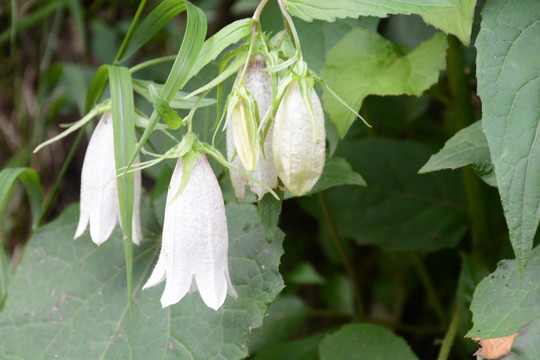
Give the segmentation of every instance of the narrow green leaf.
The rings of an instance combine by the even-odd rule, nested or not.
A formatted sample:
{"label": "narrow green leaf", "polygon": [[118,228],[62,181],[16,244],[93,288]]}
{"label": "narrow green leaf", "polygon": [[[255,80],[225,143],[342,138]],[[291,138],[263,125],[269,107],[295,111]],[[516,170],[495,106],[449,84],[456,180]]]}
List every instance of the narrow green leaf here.
{"label": "narrow green leaf", "polygon": [[255,22],[255,20],[251,18],[245,19],[238,20],[224,27],[218,32],[205,41],[195,66],[191,69],[190,76],[191,77],[195,76],[199,71],[228,47],[233,44],[249,36],[252,32],[252,28]]}
{"label": "narrow green leaf", "polygon": [[331,335],[327,336],[321,343],[319,347],[320,360],[386,360],[391,359],[410,360],[414,360],[418,359],[404,340],[390,331],[380,326],[371,324],[347,324]]}
{"label": "narrow green leaf", "polygon": [[175,16],[186,10],[186,1],[182,0],[163,0],[156,8],[152,10],[135,31],[125,51],[119,60],[119,64],[123,62],[131,56],[144,44],[149,40],[166,24]]}
{"label": "narrow green leaf", "polygon": [[174,130],[184,125],[184,122],[180,116],[173,110],[169,104],[160,94],[155,86],[151,85],[148,88],[153,103],[153,107],[164,120],[168,127]]}
{"label": "narrow green leaf", "polygon": [[85,113],[87,113],[98,103],[105,88],[108,82],[109,78],[108,65],[101,65],[96,71],[92,79],[87,91],[85,106]]}
{"label": "narrow green leaf", "polygon": [[[378,95],[397,95],[406,94],[418,96],[437,81],[439,72],[445,68],[447,42],[444,34],[438,33],[406,55],[402,54],[400,48],[392,44],[381,36],[366,29],[358,28],[353,30],[335,45],[327,54],[327,59],[321,74],[329,86],[348,104],[354,109],[359,109],[365,97],[371,94]],[[329,114],[331,119],[337,126],[339,134],[343,137],[352,123],[355,119],[355,115],[342,105],[326,88],[323,94],[325,109]]]}
{"label": "narrow green leaf", "polygon": [[43,203],[43,197],[39,177],[33,169],[29,168],[5,168],[0,173],[0,208],[2,208],[4,202],[8,200],[9,191],[17,179],[21,181],[25,188],[28,196],[30,205],[32,222],[32,226],[35,227],[39,218]]}
{"label": "narrow green leaf", "polygon": [[454,34],[464,45],[469,46],[476,2],[476,0],[446,0],[450,3],[454,4],[456,7],[439,10],[434,10],[427,12],[421,12],[419,13],[426,23],[430,24],[443,31],[447,34]]}
{"label": "narrow green leaf", "polygon": [[0,313],[2,309],[7,295],[8,285],[11,277],[11,273],[10,264],[9,258],[4,248],[4,244],[0,242]]}
{"label": "narrow green leaf", "polygon": [[481,126],[481,120],[461,130],[448,140],[443,148],[436,154],[431,156],[430,160],[417,172],[422,173],[427,173],[444,169],[456,169],[468,165],[472,165],[477,174],[489,185],[496,187],[496,180],[487,142]]}
{"label": "narrow green leaf", "polygon": [[[109,81],[111,92],[116,166],[117,170],[126,167],[133,153],[135,147],[134,124],[134,119],[135,115],[131,75],[128,68],[116,66],[109,66]],[[132,264],[133,260],[132,239],[132,228],[134,193],[134,173],[125,173],[117,178],[118,196],[120,208],[120,215],[121,225],[124,237],[123,239],[126,265],[127,285],[128,298],[131,310],[132,294]]]}
{"label": "narrow green leaf", "polygon": [[290,14],[306,21],[311,21],[315,19],[330,21],[335,21],[336,18],[344,18],[348,17],[357,18],[360,16],[367,16],[386,17],[390,14],[407,14],[433,11],[448,8],[456,6],[446,0],[417,0],[413,1],[391,0],[335,0],[331,1],[323,0],[283,0],[284,6]]}
{"label": "narrow green leaf", "polygon": [[488,142],[491,156],[495,169],[496,182],[498,186],[513,248],[516,255],[519,271],[524,272],[540,219],[540,70],[538,64],[538,49],[540,49],[540,8],[537,0],[494,0],[485,3],[482,13],[481,29],[476,42],[477,51],[478,94],[482,100],[483,115],[482,127]]}
{"label": "narrow green leaf", "polygon": [[127,32],[117,53],[113,62],[113,65],[117,65],[120,59],[123,55],[127,46],[130,42],[134,34],[137,24],[142,12],[146,5],[147,0],[141,0],[138,5],[137,10],[134,16],[131,21],[130,25]]}
{"label": "narrow green leaf", "polygon": [[[182,44],[162,91],[161,95],[166,101],[170,102],[178,91],[181,89],[190,78],[190,73],[195,65],[200,63],[199,54],[203,45],[207,29],[207,21],[204,12],[189,2],[186,2],[187,6],[187,25]],[[159,115],[157,111],[153,111],[149,121],[149,125],[145,130],[129,163],[131,165],[154,129],[159,119]]]}
{"label": "narrow green leaf", "polygon": [[467,337],[493,338],[507,336],[517,332],[523,327],[540,319],[540,280],[538,276],[540,269],[540,247],[536,247],[531,253],[529,264],[524,274],[520,274],[517,260],[503,260],[498,265],[496,271],[483,279],[475,290],[470,309],[473,315],[473,328],[467,333]]}

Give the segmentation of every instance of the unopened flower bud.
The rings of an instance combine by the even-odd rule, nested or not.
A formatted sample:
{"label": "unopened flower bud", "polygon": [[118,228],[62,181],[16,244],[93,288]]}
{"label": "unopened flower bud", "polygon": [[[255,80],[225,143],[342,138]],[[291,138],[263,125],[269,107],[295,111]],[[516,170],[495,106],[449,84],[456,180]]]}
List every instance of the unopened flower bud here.
{"label": "unopened flower bud", "polygon": [[[257,105],[260,120],[264,122],[260,128],[266,129],[266,122],[262,119],[272,103],[272,86],[269,73],[259,70],[266,67],[265,59],[261,55],[257,55],[252,58],[250,62],[244,78],[244,85],[247,90],[251,94]],[[273,124],[271,124],[267,132],[264,142],[264,157],[260,155],[251,175],[256,179],[270,188],[277,186],[277,175],[274,168],[272,152]],[[247,167],[242,164],[240,153],[242,146],[245,141],[237,129],[240,127],[237,123],[245,123],[245,119],[241,118],[243,112],[246,116],[246,109],[239,108],[240,100],[234,108],[238,107],[238,111],[233,110],[231,117],[231,121],[227,127],[227,150],[228,160],[231,161],[236,150],[237,155],[232,162],[235,167],[249,171]],[[245,178],[232,170],[231,177],[236,196],[239,198],[245,198],[245,186],[249,185],[252,191],[261,199],[268,190],[259,184],[251,180]],[[242,121],[234,121],[238,119]]]}
{"label": "unopened flower bud", "polygon": [[311,190],[321,175],[324,167],[325,159],[325,131],[323,110],[319,99],[314,89],[311,89],[311,101],[316,124],[314,122],[302,97],[298,82],[294,80],[289,86],[279,106],[275,119],[273,146],[274,164],[279,177],[294,196],[301,196]]}

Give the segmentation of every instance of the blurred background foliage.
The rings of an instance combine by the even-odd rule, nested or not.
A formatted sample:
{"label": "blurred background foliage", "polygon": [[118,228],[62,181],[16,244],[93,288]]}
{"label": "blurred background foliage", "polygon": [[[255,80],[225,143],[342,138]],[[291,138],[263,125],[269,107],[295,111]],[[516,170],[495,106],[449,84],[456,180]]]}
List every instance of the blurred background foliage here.
{"label": "blurred background foliage", "polygon": [[[419,358],[434,359],[456,308],[462,308],[462,321],[452,354],[453,358],[470,358],[477,346],[463,336],[471,325],[468,307],[475,285],[487,271],[493,271],[499,258],[513,258],[497,191],[480,180],[469,167],[419,176],[417,171],[455,133],[480,118],[481,108],[476,92],[474,46],[466,47],[450,36],[447,65],[438,82],[421,96],[370,96],[364,100],[361,112],[373,129],[356,122],[335,149],[335,155],[345,158],[367,181],[368,187],[342,186],[314,195],[284,201],[279,225],[287,235],[281,269],[287,287],[271,307],[263,328],[253,331],[249,349],[257,359],[275,359],[286,344],[304,359],[316,359],[319,340],[329,331],[357,319],[382,325],[404,337]],[[0,168],[30,166],[39,174],[45,196],[53,200],[44,221],[51,220],[79,198],[80,171],[88,137],[84,137],[60,179],[58,191],[52,190],[77,136],[73,134],[33,155],[33,150],[38,144],[60,132],[59,124],[74,122],[82,116],[87,87],[97,66],[112,62],[138,5],[136,0],[95,1],[73,0],[4,0],[0,7]],[[379,19],[339,20],[333,23],[295,21],[301,38],[305,59],[315,72],[322,70],[328,48],[359,23],[401,47],[405,53],[436,33],[418,15]],[[22,187],[13,187],[11,199],[0,212],[0,235],[14,268],[31,228],[28,204]],[[210,35],[235,19],[250,17],[258,0],[204,0],[193,2],[207,13]],[[177,53],[182,37],[184,17],[176,17],[129,60],[129,66],[151,58]],[[165,164],[143,173],[143,185],[156,205],[163,201],[173,164]],[[277,32],[283,25],[276,5],[271,2],[262,14],[263,30]],[[170,68],[169,63],[144,69],[137,77],[163,82]],[[230,182],[218,168],[226,200],[233,200]],[[466,88],[458,94],[451,89],[456,76],[461,78]],[[169,139],[152,137],[153,146],[166,150]],[[213,124],[211,120],[198,126],[209,129]],[[209,71],[197,79],[210,78],[214,75]],[[475,22],[471,44],[479,30]],[[336,133],[328,121],[329,137]],[[159,1],[150,1],[148,8],[153,8]],[[208,114],[200,118],[212,119],[216,116]]]}

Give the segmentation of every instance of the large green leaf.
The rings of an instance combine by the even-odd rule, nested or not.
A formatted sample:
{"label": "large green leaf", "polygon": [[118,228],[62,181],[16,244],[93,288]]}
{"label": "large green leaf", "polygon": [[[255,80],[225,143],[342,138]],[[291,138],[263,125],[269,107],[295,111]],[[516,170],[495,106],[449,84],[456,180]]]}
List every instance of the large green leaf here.
{"label": "large green leaf", "polygon": [[440,29],[446,33],[455,35],[463,43],[468,46],[469,45],[474,15],[476,0],[447,0],[457,7],[420,13],[425,22],[434,26]]}
{"label": "large green leaf", "polygon": [[[356,28],[348,34],[327,53],[327,59],[321,74],[331,88],[348,104],[354,109],[359,109],[364,98],[369,94],[382,95],[394,95],[407,94],[419,96],[437,80],[439,72],[445,67],[445,56],[447,45],[446,37],[441,33],[424,42],[407,55],[402,54],[398,46],[393,45],[381,36],[366,29]],[[355,119],[355,115],[342,105],[329,91],[325,90],[323,96],[325,109],[329,114],[332,122],[336,124],[340,136],[343,137],[352,123]]]}
{"label": "large green leaf", "polygon": [[283,0],[284,5],[289,13],[304,20],[309,21],[316,19],[328,21],[333,21],[337,18],[368,16],[386,17],[390,14],[399,14],[397,13],[409,14],[417,12],[425,12],[454,7],[449,1],[443,0],[417,0],[411,1],[389,0],[335,0],[331,1],[323,0]]}
{"label": "large green leaf", "polygon": [[[413,143],[373,138],[353,142],[343,141],[335,154],[345,157],[351,165],[353,170],[361,173],[367,183],[367,187],[353,186],[336,187],[325,191],[328,207],[339,233],[343,236],[352,238],[359,244],[373,244],[390,251],[405,251],[416,250],[428,252],[455,245],[463,236],[467,228],[467,209],[462,186],[460,174],[456,172],[440,172],[424,175],[417,175],[417,170],[427,159],[431,151],[428,147]],[[300,198],[304,209],[322,220],[324,218],[317,197]]]}
{"label": "large green leaf", "polygon": [[540,280],[538,276],[540,269],[540,247],[536,247],[532,252],[526,272],[521,277],[515,260],[505,260],[500,262],[496,271],[482,280],[475,290],[473,300],[470,308],[473,314],[473,327],[466,336],[486,339],[507,336],[517,332],[523,327],[540,319]]}
{"label": "large green leaf", "polygon": [[526,326],[519,331],[518,335],[515,339],[513,344],[511,353],[506,357],[505,356],[504,360],[513,360],[536,359],[540,359],[540,344],[538,340],[540,337],[540,320],[537,320],[530,324]]}
{"label": "large green leaf", "polygon": [[482,126],[488,142],[497,182],[510,234],[510,238],[521,273],[525,269],[540,218],[540,68],[538,64],[540,43],[540,8],[538,0],[493,0],[486,3],[482,13],[481,29],[476,44],[478,52],[477,64],[478,82],[478,92],[482,100],[483,112]]}
{"label": "large green leaf", "polygon": [[334,333],[326,337],[319,346],[320,360],[386,360],[390,359],[413,360],[417,358],[405,341],[388,330],[380,326],[371,324],[349,324],[342,327]]}
{"label": "large green leaf", "polygon": [[419,171],[419,173],[426,173],[443,169],[454,169],[468,165],[472,165],[477,174],[488,184],[496,187],[496,181],[493,167],[486,138],[482,131],[481,124],[481,120],[461,130],[452,137],[438,153],[432,156],[429,160]]}
{"label": "large green leaf", "polygon": [[134,276],[133,309],[131,317],[125,297],[125,273],[121,235],[117,230],[104,245],[96,248],[87,234],[76,241],[72,240],[78,216],[77,206],[71,206],[56,220],[40,229],[28,244],[24,257],[11,281],[4,310],[0,315],[0,358],[7,360],[20,359],[124,359],[237,359],[247,356],[247,340],[251,329],[261,326],[266,309],[284,285],[278,271],[283,235],[280,231],[271,243],[266,242],[255,206],[228,204],[227,209],[229,232],[229,259],[231,280],[239,296],[237,300],[228,297],[223,307],[217,311],[207,308],[197,292],[187,296],[175,305],[162,309],[159,301],[164,285],[142,292],[141,287],[149,276],[159,254],[159,242],[148,235],[157,233],[154,217],[146,212],[144,230],[146,238],[134,252]]}

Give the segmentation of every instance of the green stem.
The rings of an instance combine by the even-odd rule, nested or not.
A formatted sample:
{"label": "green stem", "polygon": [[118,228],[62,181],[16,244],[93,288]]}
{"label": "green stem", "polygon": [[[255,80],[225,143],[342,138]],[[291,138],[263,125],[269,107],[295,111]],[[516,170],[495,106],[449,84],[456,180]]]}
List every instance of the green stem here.
{"label": "green stem", "polygon": [[358,318],[362,321],[365,317],[364,308],[361,293],[355,272],[348,256],[344,245],[329,209],[324,192],[323,190],[318,193],[319,200],[327,223],[329,227],[334,241],[338,251],[343,261],[347,273],[353,286]]}
{"label": "green stem", "polygon": [[260,15],[264,7],[268,1],[269,0],[262,0],[257,7],[253,15],[253,19],[257,20],[257,22],[259,21],[260,17]]}
{"label": "green stem", "polygon": [[[475,120],[475,114],[471,99],[471,92],[464,69],[464,61],[462,47],[458,39],[454,36],[450,35],[448,39],[449,46],[447,54],[447,72],[452,98],[452,107],[455,126],[455,130],[458,131],[472,124]],[[469,166],[463,169],[463,176],[467,199],[469,216],[472,228],[472,254],[474,258],[480,259],[486,244],[490,238],[490,233],[487,216],[484,210],[485,198],[485,188]]]}
{"label": "green stem", "polygon": [[300,40],[292,19],[286,10],[282,3],[282,0],[277,0],[282,14],[286,21],[286,23],[293,36],[294,41],[297,52],[299,55],[299,60],[302,61],[303,59],[301,49]]}
{"label": "green stem", "polygon": [[117,64],[121,58],[129,41],[133,35],[137,23],[139,19],[147,1],[148,0],[141,0],[141,1],[134,17],[131,23],[127,33],[115,58],[113,65]]}
{"label": "green stem", "polygon": [[446,326],[447,323],[445,314],[442,306],[436,294],[435,288],[426,268],[420,256],[416,253],[412,253],[411,256],[413,264],[419,276],[427,295],[428,301],[432,307],[438,319],[442,326]]}
{"label": "green stem", "polygon": [[455,337],[458,331],[461,317],[461,313],[459,305],[457,305],[451,320],[450,325],[444,338],[440,350],[437,360],[444,360],[448,359]]}

